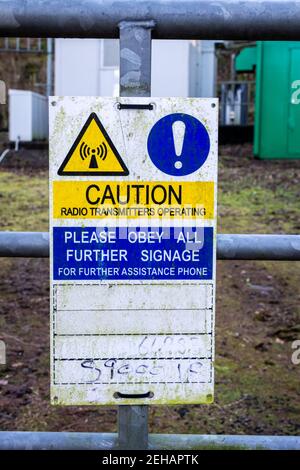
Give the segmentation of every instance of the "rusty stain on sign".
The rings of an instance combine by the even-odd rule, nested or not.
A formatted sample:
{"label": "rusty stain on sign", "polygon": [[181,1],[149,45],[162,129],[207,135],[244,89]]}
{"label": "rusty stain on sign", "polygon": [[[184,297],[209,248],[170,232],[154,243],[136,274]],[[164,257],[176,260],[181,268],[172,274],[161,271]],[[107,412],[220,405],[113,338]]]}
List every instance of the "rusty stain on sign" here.
{"label": "rusty stain on sign", "polygon": [[[51,399],[54,404],[84,405],[109,404],[209,403],[213,401],[214,379],[214,334],[216,231],[217,141],[217,99],[61,97],[51,97],[50,103],[51,314]],[[101,124],[101,132],[89,136],[89,143],[84,142],[82,130],[91,115]],[[122,163],[121,171],[116,171],[116,159],[104,159],[103,142],[113,142],[113,152]],[[72,169],[63,173],[62,165],[68,155],[73,155]]]}

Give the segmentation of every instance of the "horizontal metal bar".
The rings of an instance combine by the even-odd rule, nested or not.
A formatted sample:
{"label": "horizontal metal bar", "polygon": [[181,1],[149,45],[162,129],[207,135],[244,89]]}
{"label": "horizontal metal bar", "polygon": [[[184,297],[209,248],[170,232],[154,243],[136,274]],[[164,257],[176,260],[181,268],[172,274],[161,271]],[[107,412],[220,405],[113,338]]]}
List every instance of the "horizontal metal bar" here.
{"label": "horizontal metal bar", "polygon": [[0,232],[0,257],[27,257],[38,258],[49,257],[49,232]]}
{"label": "horizontal metal bar", "polygon": [[[300,261],[300,235],[273,235],[265,234],[261,235],[253,234],[219,234],[217,237],[217,258],[223,260],[275,260]],[[49,257],[49,234],[46,232],[0,232],[0,257]]]}
{"label": "horizontal metal bar", "polygon": [[300,235],[296,235],[266,234],[259,235],[257,234],[219,234],[217,237],[217,255],[218,259],[237,260],[286,260],[295,261],[300,260]]}
{"label": "horizontal metal bar", "polygon": [[[199,435],[153,434],[149,434],[149,449],[162,450],[173,450],[177,449],[182,450],[219,449],[258,449],[281,450],[300,450],[300,436],[267,436],[233,435]],[[103,433],[48,432],[0,432],[0,450],[104,450],[117,449],[118,443],[117,434]]]}
{"label": "horizontal metal bar", "polygon": [[26,0],[8,0],[1,1],[0,36],[52,37],[119,38],[118,24],[122,21],[144,21],[153,20],[156,25],[153,31],[153,38],[170,39],[201,39],[300,40],[300,0],[281,0],[222,0],[218,1],[210,0],[118,0]]}

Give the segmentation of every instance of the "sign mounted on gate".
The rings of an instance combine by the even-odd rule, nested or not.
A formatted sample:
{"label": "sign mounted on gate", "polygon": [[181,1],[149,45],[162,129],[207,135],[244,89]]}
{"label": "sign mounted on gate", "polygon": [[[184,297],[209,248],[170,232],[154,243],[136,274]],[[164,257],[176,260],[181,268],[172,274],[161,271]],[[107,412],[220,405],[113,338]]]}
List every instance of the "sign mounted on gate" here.
{"label": "sign mounted on gate", "polygon": [[214,322],[215,300],[217,159],[217,99],[151,98],[51,97],[50,102],[50,159],[51,303],[51,399],[53,404],[70,405],[212,403],[214,390]]}

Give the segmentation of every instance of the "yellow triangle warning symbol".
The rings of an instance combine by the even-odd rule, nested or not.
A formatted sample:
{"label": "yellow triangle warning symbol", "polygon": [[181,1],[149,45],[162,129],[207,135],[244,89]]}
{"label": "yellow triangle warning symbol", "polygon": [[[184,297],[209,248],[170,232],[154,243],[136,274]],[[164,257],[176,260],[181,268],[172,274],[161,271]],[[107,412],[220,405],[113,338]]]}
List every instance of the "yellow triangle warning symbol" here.
{"label": "yellow triangle warning symbol", "polygon": [[105,176],[111,175],[115,176],[124,175],[128,175],[129,171],[100,121],[95,113],[91,113],[63,162],[58,171],[58,175],[65,176],[73,176],[77,175],[88,176],[92,175]]}

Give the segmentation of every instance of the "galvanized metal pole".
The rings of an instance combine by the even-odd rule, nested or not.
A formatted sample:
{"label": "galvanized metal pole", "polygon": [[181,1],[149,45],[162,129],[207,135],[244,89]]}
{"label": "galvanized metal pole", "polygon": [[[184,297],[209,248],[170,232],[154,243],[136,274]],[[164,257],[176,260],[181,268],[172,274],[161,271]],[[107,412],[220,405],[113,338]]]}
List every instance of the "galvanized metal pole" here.
{"label": "galvanized metal pole", "polygon": [[[169,434],[149,434],[149,449],[154,450],[196,450],[216,449],[220,450],[224,449],[241,450],[254,449],[263,450],[300,450],[300,436],[232,435],[217,435]],[[0,451],[5,450],[94,450],[114,450],[118,449],[117,435],[110,433],[88,433],[66,432],[42,432],[0,431]]]}
{"label": "galvanized metal pole", "polygon": [[124,405],[120,405],[118,409],[118,448],[124,450],[143,450],[148,449],[148,405],[136,405],[132,406]]}
{"label": "galvanized metal pole", "polygon": [[[151,32],[155,25],[154,21],[131,22],[124,21],[119,24],[120,32],[120,96],[125,97],[146,97],[151,95]],[[118,411],[118,441],[120,449],[139,450],[143,450],[148,448],[148,405],[138,405],[132,406],[120,405]]]}
{"label": "galvanized metal pole", "polygon": [[[268,234],[217,234],[217,258],[220,260],[261,260],[296,261],[300,261],[300,235]],[[0,257],[17,257],[40,258],[49,257],[49,232],[0,232]]]}
{"label": "galvanized metal pole", "polygon": [[193,0],[136,0],[132,1],[120,0],[25,0],[1,0],[0,36],[21,37],[53,37],[118,38],[118,24],[122,21],[142,21],[152,19],[157,23],[153,35],[154,39],[198,39],[291,40],[300,40],[300,0]]}
{"label": "galvanized metal pole", "polygon": [[[300,436],[271,436],[223,435],[172,434],[149,434],[149,449],[154,450],[198,450],[213,449],[220,450],[225,449],[245,450],[250,449],[283,450],[300,450]],[[113,450],[118,449],[117,435],[110,433],[68,432],[60,432],[0,431],[0,450],[99,450]]]}
{"label": "galvanized metal pole", "polygon": [[150,21],[130,22],[124,21],[119,24],[120,32],[120,96],[127,97],[146,97],[151,95],[151,32],[155,25],[154,21]]}

